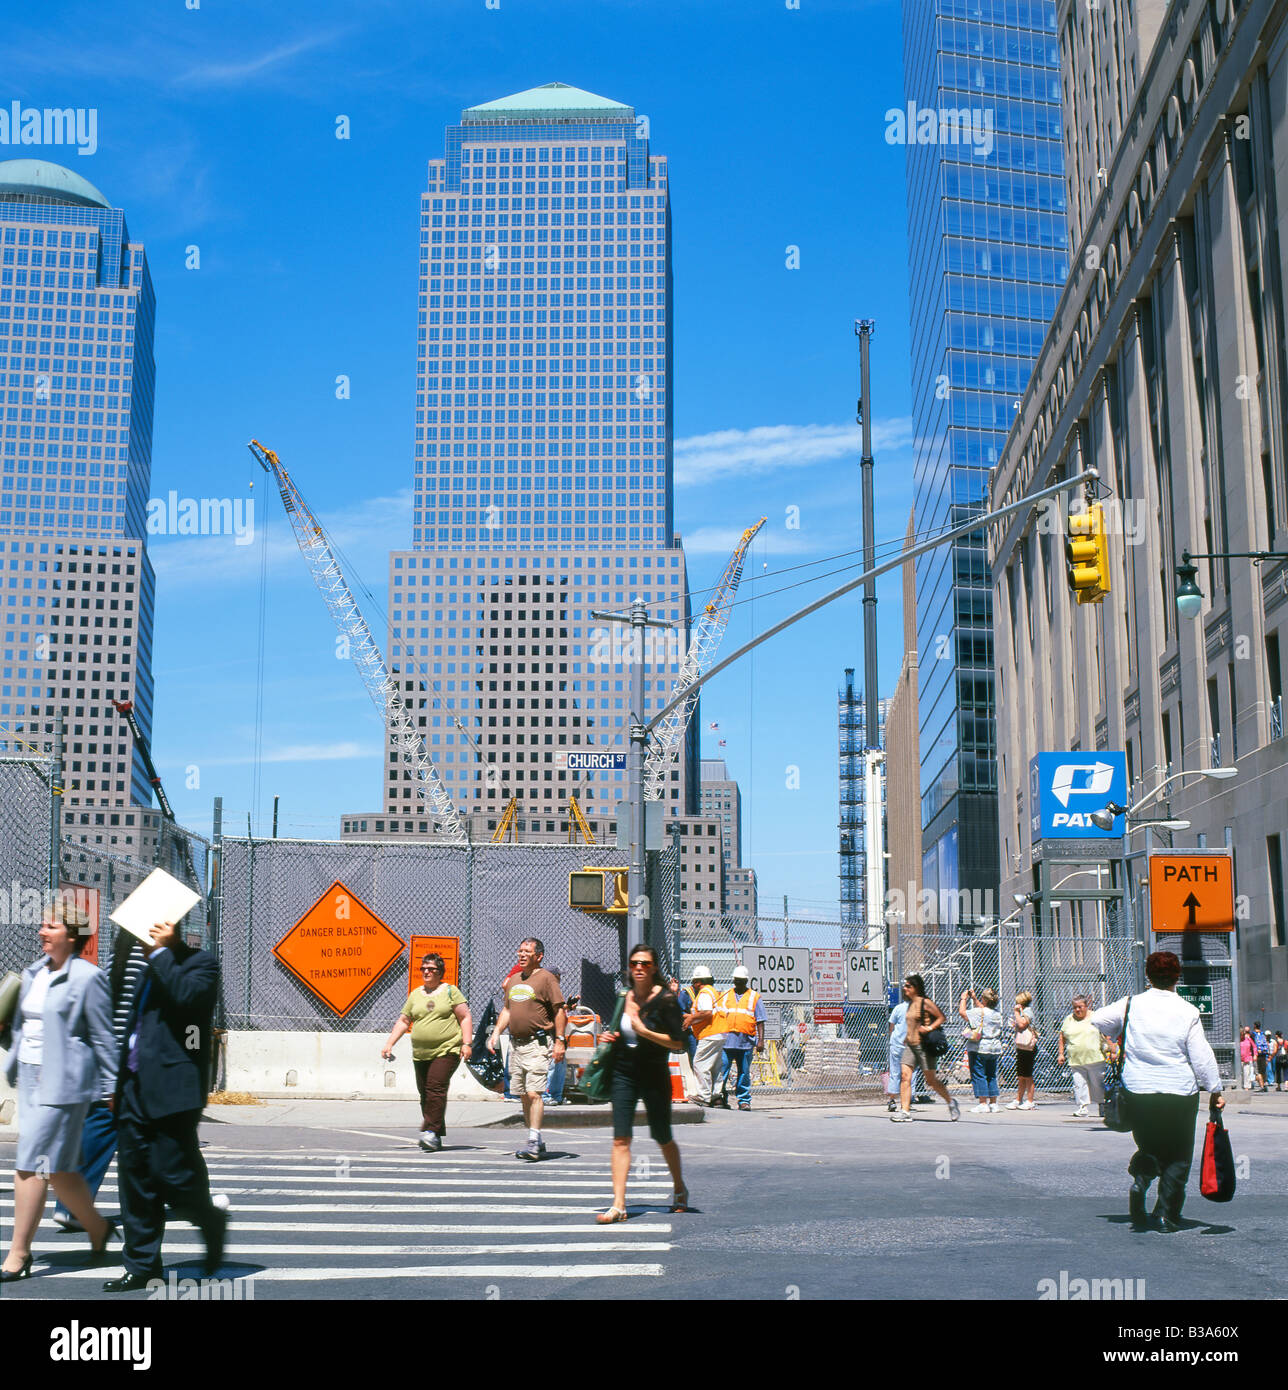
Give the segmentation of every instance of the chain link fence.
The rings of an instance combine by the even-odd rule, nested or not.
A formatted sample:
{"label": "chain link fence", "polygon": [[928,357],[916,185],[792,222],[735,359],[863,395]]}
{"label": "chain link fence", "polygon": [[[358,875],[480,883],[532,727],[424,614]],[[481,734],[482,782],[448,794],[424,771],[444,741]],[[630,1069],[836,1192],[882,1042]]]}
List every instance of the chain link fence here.
{"label": "chain link fence", "polygon": [[[578,995],[602,1017],[611,1012],[626,946],[626,917],[577,909],[569,906],[569,873],[584,869],[625,869],[624,850],[600,845],[489,845],[466,848],[422,842],[264,840],[224,837],[217,849],[214,940],[221,961],[223,1027],[231,1030],[385,1032],[400,1012],[410,990],[407,945],[413,935],[449,936],[460,941],[460,986],[477,1018],[491,998],[500,1008],[502,982],[515,962],[518,943],[532,934],[544,944],[544,966],[559,970],[564,997]],[[400,939],[404,946],[345,1015],[332,1010],[274,956],[274,948],[337,881]],[[667,867],[654,862],[651,876],[663,879]]]}
{"label": "chain link fence", "polygon": [[3,907],[3,920],[0,924],[0,972],[24,969],[38,954],[36,932],[51,883],[51,830],[53,810],[52,763],[46,759],[0,757],[0,903]]}

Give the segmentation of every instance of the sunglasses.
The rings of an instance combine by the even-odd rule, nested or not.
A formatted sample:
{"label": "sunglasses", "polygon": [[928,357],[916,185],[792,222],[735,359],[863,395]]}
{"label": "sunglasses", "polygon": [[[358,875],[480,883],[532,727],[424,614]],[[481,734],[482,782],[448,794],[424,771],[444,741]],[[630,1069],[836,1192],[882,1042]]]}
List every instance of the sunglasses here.
{"label": "sunglasses", "polygon": [[630,968],[653,968],[655,963],[650,960],[643,959],[629,961]]}
{"label": "sunglasses", "polygon": [[429,964],[422,964],[421,968],[423,971],[427,971],[435,973],[441,973],[442,967]]}

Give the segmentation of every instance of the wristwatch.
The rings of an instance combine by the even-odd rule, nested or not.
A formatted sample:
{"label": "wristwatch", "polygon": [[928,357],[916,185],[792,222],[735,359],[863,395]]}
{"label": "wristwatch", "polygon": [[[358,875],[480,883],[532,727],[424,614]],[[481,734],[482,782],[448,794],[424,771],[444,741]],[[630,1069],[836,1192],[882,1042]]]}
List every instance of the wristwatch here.
{"label": "wristwatch", "polygon": [[566,1043],[566,1035],[555,1035],[554,1042],[561,1043]]}

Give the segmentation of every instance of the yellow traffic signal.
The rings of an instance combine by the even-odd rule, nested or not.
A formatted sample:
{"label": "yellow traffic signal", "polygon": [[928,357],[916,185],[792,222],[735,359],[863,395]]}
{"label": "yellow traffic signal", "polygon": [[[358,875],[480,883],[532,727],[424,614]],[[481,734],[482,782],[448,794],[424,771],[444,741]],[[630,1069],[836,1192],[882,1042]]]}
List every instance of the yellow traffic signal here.
{"label": "yellow traffic signal", "polygon": [[1084,512],[1069,515],[1066,549],[1068,583],[1079,604],[1099,603],[1110,590],[1110,579],[1107,538],[1105,529],[1103,507],[1097,502]]}

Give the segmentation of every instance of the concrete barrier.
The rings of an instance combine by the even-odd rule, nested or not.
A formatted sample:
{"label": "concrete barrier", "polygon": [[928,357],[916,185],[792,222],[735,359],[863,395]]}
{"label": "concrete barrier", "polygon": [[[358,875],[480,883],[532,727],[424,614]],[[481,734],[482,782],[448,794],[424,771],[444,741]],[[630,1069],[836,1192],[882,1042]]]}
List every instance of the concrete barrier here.
{"label": "concrete barrier", "polygon": [[[244,1091],[265,1098],[313,1097],[338,1098],[356,1097],[417,1101],[409,1038],[400,1039],[393,1062],[385,1062],[380,1055],[387,1033],[323,1033],[255,1031],[225,1034],[218,1082],[228,1091]],[[453,1076],[449,1089],[450,1100],[501,1101],[500,1096],[483,1089],[463,1063]]]}

